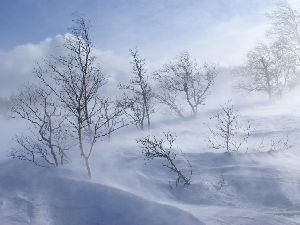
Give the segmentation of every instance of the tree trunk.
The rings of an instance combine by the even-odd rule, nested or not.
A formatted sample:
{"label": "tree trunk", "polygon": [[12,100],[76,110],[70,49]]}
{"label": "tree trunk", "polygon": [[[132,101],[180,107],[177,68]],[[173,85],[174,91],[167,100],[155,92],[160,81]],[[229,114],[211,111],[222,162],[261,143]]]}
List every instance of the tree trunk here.
{"label": "tree trunk", "polygon": [[196,115],[197,113],[193,105],[190,100],[188,86],[187,88],[187,84],[184,84],[184,90],[186,97],[186,99],[188,103],[192,110],[193,115]]}
{"label": "tree trunk", "polygon": [[85,160],[85,164],[88,175],[89,180],[91,177],[91,171],[89,163],[89,157],[86,156],[84,151],[82,137],[82,133],[81,126],[79,126],[78,130],[78,134],[79,144],[81,155],[84,159]]}
{"label": "tree trunk", "polygon": [[89,157],[84,157],[85,161],[85,165],[88,173],[88,178],[91,179],[91,171],[89,161]]}
{"label": "tree trunk", "polygon": [[150,128],[150,116],[149,109],[147,105],[145,105],[146,109],[146,113],[147,121],[148,131]]}
{"label": "tree trunk", "polygon": [[272,92],[271,79],[269,71],[264,59],[265,58],[261,58],[262,66],[263,64],[264,71],[266,78],[267,91],[269,98],[270,101],[272,98]]}
{"label": "tree trunk", "polygon": [[150,127],[150,117],[148,112],[147,116],[148,128],[149,131]]}
{"label": "tree trunk", "polygon": [[49,142],[50,151],[55,163],[55,165],[57,168],[59,164],[58,163],[57,157],[55,152],[53,148],[52,141],[52,125],[51,120],[49,117],[49,121],[50,133],[49,140],[48,144]]}
{"label": "tree trunk", "polygon": [[54,160],[55,166],[58,167],[59,163],[58,165],[58,161],[55,153],[52,145],[48,146],[50,147],[50,152]]}

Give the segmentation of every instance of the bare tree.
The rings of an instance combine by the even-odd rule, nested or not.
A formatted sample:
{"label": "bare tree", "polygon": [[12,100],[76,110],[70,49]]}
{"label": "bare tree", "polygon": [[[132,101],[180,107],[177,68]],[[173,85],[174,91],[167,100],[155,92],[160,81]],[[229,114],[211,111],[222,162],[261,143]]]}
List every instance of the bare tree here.
{"label": "bare tree", "polygon": [[272,51],[276,59],[279,76],[283,81],[280,83],[284,83],[286,87],[292,87],[298,84],[299,80],[300,53],[300,14],[297,10],[293,9],[289,3],[285,0],[280,0],[277,5],[273,11],[267,14],[268,19],[270,20],[271,26],[268,32],[268,37],[272,37]]}
{"label": "bare tree", "polygon": [[271,28],[268,32],[269,36],[273,37],[276,40],[284,40],[285,48],[289,50],[291,55],[292,53],[298,57],[298,64],[300,61],[300,51],[299,53],[300,47],[300,15],[298,11],[294,10],[286,0],[283,0],[278,2],[277,6],[272,12],[267,14],[271,24]]}
{"label": "bare tree", "polygon": [[[53,92],[69,114],[68,120],[78,138],[80,153],[84,160],[89,179],[91,177],[90,158],[97,140],[101,139],[123,126],[122,120],[116,119],[120,116],[123,109],[119,108],[116,110],[107,110],[109,106],[110,100],[105,97],[100,95],[101,88],[106,83],[106,79],[102,73],[100,68],[96,61],[92,42],[89,33],[89,26],[86,20],[80,16],[74,19],[75,26],[71,28],[71,36],[68,36],[65,41],[65,50],[66,54],[58,57],[53,57],[45,62],[43,66],[38,66],[35,71],[37,76],[47,88]],[[111,120],[115,120],[114,127],[107,125]]]}
{"label": "bare tree", "polygon": [[275,66],[274,65],[275,82],[275,86],[277,90],[277,95],[282,96],[283,92],[286,91],[290,90],[296,86],[299,82],[299,75],[298,60],[298,56],[290,51],[289,48],[286,47],[288,44],[286,39],[279,39],[275,41],[274,41],[271,46],[270,48],[273,59]]}
{"label": "bare tree", "polygon": [[214,83],[214,79],[217,73],[214,65],[204,64],[203,66],[199,66],[195,60],[193,60],[188,52],[183,52],[185,53],[180,54],[175,61],[168,64],[164,65],[162,70],[154,74],[158,82],[160,91],[156,98],[162,103],[166,105],[173,111],[177,113],[180,117],[184,116],[183,108],[187,105],[191,110],[191,115],[196,115],[198,111],[200,105],[203,105],[209,93],[210,88]]}
{"label": "bare tree", "polygon": [[152,137],[148,136],[137,140],[137,143],[141,144],[142,152],[147,160],[153,160],[154,158],[158,158],[163,159],[167,162],[163,162],[163,166],[168,168],[169,169],[177,175],[176,183],[176,187],[181,181],[185,185],[190,185],[191,181],[192,171],[192,167],[189,161],[187,159],[186,162],[189,168],[189,174],[188,176],[184,174],[182,170],[178,168],[176,164],[177,156],[177,154],[173,146],[177,136],[169,132],[165,133],[164,133],[164,137],[162,138],[158,138],[155,136]]}
{"label": "bare tree", "polygon": [[243,125],[240,120],[240,116],[239,113],[230,102],[225,103],[227,104],[221,106],[221,110],[214,116],[210,118],[217,121],[214,128],[210,128],[211,138],[210,136],[208,140],[209,144],[209,147],[215,149],[224,149],[227,153],[236,152],[240,150],[242,146],[246,143],[250,135],[250,129],[251,129],[249,121],[247,125]]}
{"label": "bare tree", "polygon": [[264,92],[268,94],[269,100],[277,96],[281,96],[284,91],[288,90],[297,84],[298,80],[295,55],[289,53],[285,46],[284,40],[278,40],[270,46],[265,44],[261,44],[257,45],[254,49],[247,54],[247,62],[242,71],[241,72],[241,76],[242,78],[239,84],[239,87],[248,91],[253,91]]}
{"label": "bare tree", "polygon": [[243,78],[238,86],[249,91],[261,91],[267,93],[270,99],[281,96],[283,92],[289,90],[294,87],[299,83],[300,47],[299,24],[300,26],[300,14],[290,6],[287,1],[283,0],[278,3],[276,8],[271,13],[267,14],[268,19],[270,20],[271,26],[268,32],[268,44],[260,44],[247,54],[247,62],[242,72]]}
{"label": "bare tree", "polygon": [[20,118],[29,122],[30,126],[31,135],[25,135],[17,136],[16,140],[18,147],[13,150],[11,154],[12,157],[33,162],[37,165],[44,166],[54,166],[56,167],[63,164],[69,160],[66,154],[68,147],[66,141],[67,132],[65,128],[65,120],[59,108],[53,100],[53,96],[48,92],[34,85],[30,85],[23,88],[17,95],[12,98],[11,109],[13,118],[14,117]]}
{"label": "bare tree", "polygon": [[275,84],[274,80],[275,76],[273,57],[272,57],[270,49],[267,45],[263,44],[259,44],[251,51],[247,55],[247,63],[245,67],[242,75],[244,76],[242,81],[240,83],[240,87],[246,90],[251,91],[266,92],[271,100],[275,90],[274,84]]}
{"label": "bare tree", "polygon": [[121,84],[120,88],[126,91],[124,100],[123,104],[127,106],[125,111],[127,116],[130,117],[133,122],[138,128],[143,130],[145,121],[147,121],[147,128],[150,129],[151,122],[150,121],[150,114],[154,113],[153,100],[154,95],[152,91],[151,86],[149,82],[149,78],[146,74],[145,63],[145,59],[140,58],[139,52],[136,48],[135,50],[130,50],[132,58],[132,72],[133,76],[130,80],[130,85],[125,85]]}

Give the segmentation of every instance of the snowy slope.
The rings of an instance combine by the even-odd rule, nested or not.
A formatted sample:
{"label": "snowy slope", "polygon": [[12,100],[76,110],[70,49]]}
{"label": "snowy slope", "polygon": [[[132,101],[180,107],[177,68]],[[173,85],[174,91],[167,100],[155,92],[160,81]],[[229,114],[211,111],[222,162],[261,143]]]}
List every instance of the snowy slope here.
{"label": "snowy slope", "polygon": [[61,171],[38,169],[28,165],[7,161],[0,164],[0,220],[2,225],[23,224],[28,224],[41,225],[52,224],[63,225],[67,224],[78,225],[105,225],[109,224],[114,225],[125,224],[183,224],[187,221],[191,224],[203,224],[189,213],[174,207],[161,204],[145,199],[115,188],[82,180],[77,180],[64,177],[66,171]]}
{"label": "snowy slope", "polygon": [[[176,132],[178,136],[177,145],[185,154],[193,166],[192,186],[186,188],[173,186],[173,175],[164,169],[159,161],[145,162],[134,139],[149,134],[137,132],[134,128],[125,129],[112,138],[111,142],[103,142],[98,145],[92,160],[92,166],[94,174],[92,181],[86,180],[80,157],[75,149],[73,163],[61,169],[48,169],[35,167],[27,163],[5,159],[6,150],[1,149],[3,160],[0,161],[0,224],[7,225],[31,224],[36,225],[110,225],[171,224],[190,225],[194,224],[221,225],[289,225],[300,224],[300,138],[300,106],[298,101],[286,101],[272,103],[258,102],[250,105],[244,104],[240,106],[243,121],[249,120],[255,129],[248,152],[243,151],[239,154],[228,155],[220,151],[213,151],[207,148],[209,117],[218,109],[207,105],[196,119],[186,119],[186,120],[158,118],[153,125],[152,134],[157,134],[168,130]],[[268,140],[274,137],[283,137],[288,134],[292,148],[287,151],[273,152],[266,152],[267,148],[260,149],[259,144],[262,139]],[[11,130],[1,137],[1,143],[9,140]],[[2,145],[7,149],[9,145],[7,142]],[[9,126],[10,122],[4,121],[5,126]],[[17,129],[17,123],[10,127]],[[184,166],[179,159],[179,165]]]}
{"label": "snowy slope", "polygon": [[[37,168],[21,162],[4,161],[0,164],[0,223],[6,225],[23,224],[72,224],[76,225],[129,224],[247,224],[268,224],[272,225],[281,224],[300,224],[300,198],[299,194],[300,182],[300,170],[295,168],[291,170],[291,165],[295,165],[300,159],[290,154],[261,155],[257,154],[232,157],[218,153],[189,154],[194,166],[195,175],[192,186],[188,188],[170,188],[167,181],[170,177],[165,173],[157,169],[159,165],[152,164],[142,168],[140,162],[137,158],[130,160],[126,159],[123,164],[125,168],[132,170],[129,174],[139,168],[132,186],[126,184],[122,187],[121,178],[126,172],[120,173],[119,185],[110,186],[77,178],[70,171]],[[275,161],[280,158],[290,161],[290,166],[276,168],[274,164],[262,162],[262,158],[268,161]]]}

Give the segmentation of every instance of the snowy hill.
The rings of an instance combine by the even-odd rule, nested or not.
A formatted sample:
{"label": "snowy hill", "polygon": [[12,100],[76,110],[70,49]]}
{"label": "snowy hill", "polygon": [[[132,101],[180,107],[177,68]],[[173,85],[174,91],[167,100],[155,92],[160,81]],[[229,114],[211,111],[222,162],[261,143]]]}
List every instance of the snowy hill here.
{"label": "snowy hill", "polygon": [[[220,225],[289,225],[300,224],[300,154],[297,150],[299,145],[299,132],[300,118],[296,111],[298,104],[278,103],[260,103],[240,108],[244,120],[250,120],[255,127],[254,133],[249,151],[231,155],[225,154],[221,151],[214,151],[206,147],[207,125],[209,115],[216,111],[216,108],[203,110],[198,118],[185,120],[162,120],[153,125],[152,134],[156,134],[166,130],[176,131],[178,138],[177,144],[189,159],[193,167],[192,185],[188,187],[175,187],[173,174],[163,168],[160,160],[145,162],[134,139],[147,134],[138,132],[133,128],[125,129],[119,132],[117,137],[112,137],[111,142],[103,142],[98,145],[92,163],[94,175],[92,180],[86,180],[80,157],[75,158],[71,164],[59,169],[49,169],[37,167],[25,162],[13,160],[6,160],[2,153],[3,159],[0,163],[0,225],[19,225],[24,224],[41,225],[111,225],[170,224],[191,225],[195,224]],[[270,152],[258,148],[260,139],[281,136],[288,134],[292,148],[286,151]],[[78,155],[77,149],[72,154]],[[2,141],[8,140],[8,135]],[[177,163],[182,166],[180,159]]]}
{"label": "snowy hill", "polygon": [[[75,178],[70,172],[62,170],[52,170],[39,168],[19,162],[6,161],[0,164],[0,212],[1,224],[13,225],[22,224],[72,224],[76,225],[129,224],[236,224],[287,224],[299,224],[300,218],[300,198],[299,194],[300,170],[290,169],[299,161],[300,157],[296,158],[292,154],[260,155],[250,155],[232,158],[223,154],[204,153],[190,155],[194,167],[195,178],[190,188],[176,188],[170,189],[164,179],[165,175],[158,170],[154,172],[146,167],[136,179],[140,180],[140,185],[137,189],[137,195],[133,194],[136,184],[131,188],[131,193],[114,187]],[[267,165],[261,160],[276,161],[282,159],[289,160],[290,167],[276,168],[274,164]],[[153,183],[152,187],[147,188],[149,181]],[[135,165],[130,168],[133,169],[139,165]]]}
{"label": "snowy hill", "polygon": [[0,212],[1,224],[55,224],[59,225],[70,224],[79,225],[88,224],[92,225],[121,224],[183,224],[187,221],[191,224],[202,224],[193,216],[189,213],[174,207],[157,203],[111,187],[81,180],[76,180],[63,177],[64,171],[60,171],[60,175],[55,170],[50,171],[33,167],[19,163],[8,162],[1,163],[0,186]]}

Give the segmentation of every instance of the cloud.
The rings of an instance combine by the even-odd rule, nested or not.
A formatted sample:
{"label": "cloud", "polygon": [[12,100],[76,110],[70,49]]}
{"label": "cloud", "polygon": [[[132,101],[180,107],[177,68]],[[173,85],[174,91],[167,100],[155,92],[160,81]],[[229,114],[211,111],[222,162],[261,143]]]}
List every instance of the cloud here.
{"label": "cloud", "polygon": [[204,61],[212,61],[221,65],[226,66],[230,66],[237,65],[243,63],[245,54],[253,47],[256,43],[265,39],[265,34],[267,26],[267,23],[264,21],[260,23],[253,23],[242,18],[237,18],[221,23],[216,24],[202,39],[195,40],[190,44],[189,48],[196,56]]}
{"label": "cloud", "polygon": [[[18,46],[11,50],[10,51],[0,52],[0,76],[1,80],[0,85],[0,97],[7,98],[13,94],[26,83],[36,82],[33,70],[37,62],[40,62],[51,55],[61,54],[63,50],[62,44],[63,46],[64,37],[69,34],[57,35],[52,38],[48,38],[38,43],[30,43]],[[104,74],[109,77],[111,83],[115,84],[119,81],[126,80],[126,75],[130,69],[129,59],[115,55],[113,51],[102,51],[95,48],[95,53],[100,64]]]}
{"label": "cloud", "polygon": [[144,23],[140,30],[131,30],[132,39],[136,38],[136,44],[143,48],[147,59],[152,62],[157,62],[172,58],[181,51],[189,50],[198,58],[205,61],[211,61],[225,65],[235,65],[244,61],[244,55],[259,41],[264,39],[267,24],[265,13],[273,7],[272,0],[259,1],[259,0],[248,1],[242,0],[219,0],[217,1],[194,1],[190,4],[186,4],[182,1],[175,1],[179,4],[171,5],[168,9],[158,10],[153,13],[146,22],[142,19]]}
{"label": "cloud", "polygon": [[62,44],[63,37],[62,35],[58,35],[53,38],[48,38],[36,44],[29,43],[24,45],[18,46],[13,49],[9,51],[4,52],[0,52],[0,75],[1,79],[0,86],[0,96],[4,97],[8,97],[19,88],[24,84],[33,81],[34,77],[33,73],[32,73],[35,63],[43,59],[46,55],[51,54],[58,50],[60,45]]}

